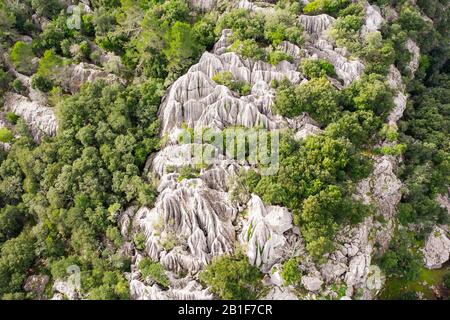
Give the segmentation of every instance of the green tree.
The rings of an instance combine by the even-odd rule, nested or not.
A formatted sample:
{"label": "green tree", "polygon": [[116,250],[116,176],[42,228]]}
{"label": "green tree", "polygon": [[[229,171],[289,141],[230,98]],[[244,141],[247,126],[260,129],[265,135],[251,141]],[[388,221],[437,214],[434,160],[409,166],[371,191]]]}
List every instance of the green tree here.
{"label": "green tree", "polygon": [[7,143],[11,142],[13,140],[14,136],[12,132],[12,131],[5,127],[1,127],[3,128],[0,128],[0,142]]}
{"label": "green tree", "polygon": [[210,265],[208,265],[200,275],[200,280],[210,287],[211,291],[222,299],[229,300],[252,300],[257,298],[259,293],[262,288],[262,276],[260,271],[255,267],[249,264],[247,257],[242,254],[238,254],[233,256],[225,256],[215,257]]}
{"label": "green tree", "polygon": [[14,45],[11,50],[10,57],[12,62],[16,68],[19,72],[27,74],[31,74],[33,71],[32,58],[33,60],[34,56],[31,45],[25,43],[21,41],[17,41]]}

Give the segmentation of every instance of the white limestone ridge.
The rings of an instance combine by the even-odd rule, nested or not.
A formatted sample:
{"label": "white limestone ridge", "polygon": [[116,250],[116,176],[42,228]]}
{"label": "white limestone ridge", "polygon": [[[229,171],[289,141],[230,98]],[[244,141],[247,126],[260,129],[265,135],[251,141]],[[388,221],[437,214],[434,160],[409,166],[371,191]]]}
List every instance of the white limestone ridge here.
{"label": "white limestone ridge", "polygon": [[14,93],[9,92],[5,94],[4,106],[4,110],[12,112],[19,116],[29,125],[31,133],[35,141],[39,142],[44,135],[53,136],[55,135],[58,127],[55,115],[52,109],[36,101],[32,101],[27,97]]}

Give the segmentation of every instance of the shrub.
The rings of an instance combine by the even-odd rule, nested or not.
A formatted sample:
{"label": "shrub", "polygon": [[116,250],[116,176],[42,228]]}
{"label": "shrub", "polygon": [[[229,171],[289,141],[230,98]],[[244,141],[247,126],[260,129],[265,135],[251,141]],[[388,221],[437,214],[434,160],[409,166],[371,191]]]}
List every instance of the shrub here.
{"label": "shrub", "polygon": [[19,118],[19,116],[12,112],[7,112],[6,114],[6,118],[10,123],[15,124],[16,124]]}
{"label": "shrub", "polygon": [[143,233],[139,233],[135,235],[133,239],[133,242],[136,248],[136,249],[140,250],[144,250],[146,245],[146,238],[144,234]]}
{"label": "shrub", "polygon": [[291,258],[285,262],[284,263],[282,267],[281,275],[284,281],[285,285],[297,285],[300,283],[301,279],[301,273],[298,267],[299,264],[297,258]]}
{"label": "shrub", "polygon": [[214,294],[218,295],[221,299],[230,300],[253,300],[257,298],[259,293],[262,288],[262,275],[259,269],[249,264],[247,257],[239,253],[233,256],[225,256],[215,257],[210,265],[208,265],[200,275],[200,280],[208,286]]}
{"label": "shrub", "polygon": [[450,272],[448,272],[444,275],[443,280],[444,286],[448,289],[450,289]]}
{"label": "shrub", "polygon": [[283,41],[288,41],[299,46],[303,44],[303,28],[298,19],[296,15],[291,14],[287,11],[281,10],[280,11],[276,11],[276,13],[267,17],[266,18],[265,28],[264,33],[265,37],[273,46],[277,46]]}
{"label": "shrub", "polygon": [[322,77],[313,79],[307,83],[295,87],[285,81],[277,88],[276,98],[274,107],[276,112],[284,116],[293,117],[300,115],[304,112],[308,112],[314,119],[325,125],[336,119],[339,109],[338,101],[339,99],[339,93],[331,84],[327,79]]}
{"label": "shrub", "polygon": [[276,66],[277,65],[282,61],[286,61],[293,62],[293,57],[288,54],[284,52],[276,50],[274,51],[270,51],[268,55],[268,62],[271,64]]}
{"label": "shrub", "polygon": [[0,142],[7,143],[11,142],[13,140],[14,136],[12,132],[12,131],[5,127],[1,127],[3,128],[0,128]]}
{"label": "shrub", "polygon": [[180,182],[185,179],[194,179],[198,177],[200,172],[191,166],[187,165],[188,166],[183,166],[181,169],[180,167],[178,181]]}
{"label": "shrub", "polygon": [[234,75],[231,72],[227,71],[223,71],[216,74],[212,77],[212,80],[221,85],[227,86],[229,89],[238,93],[242,96],[248,95],[249,94],[251,90],[251,86],[250,84],[245,82],[245,81],[235,79]]}
{"label": "shrub", "polygon": [[31,45],[25,43],[21,41],[17,41],[13,46],[10,54],[10,58],[15,67],[19,72],[23,73],[28,74],[32,73],[33,69],[31,61],[34,57]]}
{"label": "shrub", "polygon": [[36,74],[31,78],[31,82],[32,88],[39,90],[43,92],[49,92],[52,88],[54,84],[53,85],[53,81],[38,74]]}
{"label": "shrub", "polygon": [[170,284],[169,280],[162,265],[160,263],[154,262],[147,258],[143,258],[139,263],[139,268],[141,272],[142,277],[145,279],[150,278],[154,281],[160,285],[164,287],[168,287]]}
{"label": "shrub", "polygon": [[322,59],[303,59],[300,67],[303,74],[310,79],[313,78],[319,78],[327,75],[331,77],[335,75],[335,70],[333,65],[327,61]]}
{"label": "shrub", "polygon": [[245,40],[237,40],[231,45],[230,50],[231,51],[235,52],[241,56],[246,59],[261,60],[265,60],[266,54],[265,50],[259,46],[257,42],[253,39],[247,39]]}

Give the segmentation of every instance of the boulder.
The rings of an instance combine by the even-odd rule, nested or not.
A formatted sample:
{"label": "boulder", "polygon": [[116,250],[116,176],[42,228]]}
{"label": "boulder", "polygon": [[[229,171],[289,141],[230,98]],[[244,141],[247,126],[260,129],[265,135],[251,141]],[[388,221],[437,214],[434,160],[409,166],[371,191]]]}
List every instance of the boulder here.
{"label": "boulder", "polygon": [[423,250],[424,256],[425,266],[430,269],[438,269],[442,267],[442,265],[448,261],[450,256],[450,240],[446,232],[440,227],[436,226],[431,233],[428,238],[426,242],[425,246]]}
{"label": "boulder", "polygon": [[320,278],[316,277],[309,276],[305,276],[301,278],[301,283],[308,291],[315,292],[319,291],[321,289],[323,282]]}

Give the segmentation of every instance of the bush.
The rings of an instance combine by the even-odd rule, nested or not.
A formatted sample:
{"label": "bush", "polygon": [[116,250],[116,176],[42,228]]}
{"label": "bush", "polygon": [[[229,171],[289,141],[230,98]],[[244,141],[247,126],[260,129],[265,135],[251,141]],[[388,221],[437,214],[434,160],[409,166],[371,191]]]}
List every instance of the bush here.
{"label": "bush", "polygon": [[274,14],[266,17],[266,21],[265,26],[264,35],[268,42],[270,42],[273,46],[277,46],[284,41],[288,41],[299,46],[303,45],[303,28],[298,19],[296,15],[291,14],[287,11],[283,10],[279,10]]}
{"label": "bush", "polygon": [[141,251],[145,249],[146,243],[146,238],[144,234],[143,233],[139,233],[135,235],[133,239],[133,242],[136,248],[136,249],[141,250]]}
{"label": "bush", "polygon": [[16,124],[19,118],[19,116],[12,112],[7,112],[6,114],[6,118],[10,123],[15,124]]}
{"label": "bush", "polygon": [[11,142],[13,140],[14,136],[14,135],[12,132],[12,131],[5,127],[1,127],[3,128],[0,128],[0,142],[7,143]]}
{"label": "bush", "polygon": [[444,286],[448,289],[450,289],[450,272],[448,272],[444,275],[443,280]]}
{"label": "bush", "polygon": [[147,258],[143,258],[139,263],[139,268],[141,272],[142,277],[145,279],[150,278],[157,283],[162,286],[167,288],[170,284],[169,280],[166,274],[164,269],[160,263],[154,262]]}
{"label": "bush", "polygon": [[376,74],[370,74],[364,76],[359,80],[352,83],[350,86],[343,90],[343,99],[347,109],[352,111],[359,110],[371,110],[377,115],[383,117],[387,116],[387,115],[394,105],[393,100],[393,91],[385,81],[384,77]]}
{"label": "bush", "polygon": [[285,286],[286,285],[293,285],[295,286],[299,284],[301,280],[301,273],[298,267],[299,263],[297,258],[291,258],[285,262],[284,263],[282,267],[281,275],[284,281]]}
{"label": "bush", "polygon": [[268,55],[268,62],[273,65],[275,66],[279,64],[282,61],[286,61],[293,62],[293,57],[288,54],[284,52],[276,50],[274,51],[270,51]]}
{"label": "bush", "polygon": [[191,166],[187,165],[189,166],[183,166],[181,169],[180,167],[178,181],[180,182],[185,179],[194,179],[198,177],[199,175],[199,170],[197,170]]}
{"label": "bush", "polygon": [[411,236],[404,231],[400,231],[391,242],[389,248],[380,259],[379,264],[382,270],[389,276],[401,277],[411,281],[417,280],[419,278],[420,272],[423,262],[422,258],[419,252],[413,249]]}
{"label": "bush", "polygon": [[233,43],[229,49],[231,51],[235,52],[239,55],[246,59],[261,60],[265,60],[266,56],[266,53],[264,49],[259,46],[257,42],[253,39],[248,39],[244,40],[237,40]]}
{"label": "bush", "polygon": [[351,3],[350,0],[315,0],[309,3],[303,8],[304,13],[314,15],[324,13],[336,16],[340,10],[345,8]]}
{"label": "bush", "polygon": [[31,82],[32,88],[39,90],[43,92],[48,92],[52,89],[54,84],[53,81],[38,74],[36,74],[31,78]]}
{"label": "bush", "polygon": [[333,121],[337,117],[339,110],[339,91],[333,87],[325,77],[313,79],[307,83],[295,87],[287,81],[283,81],[278,85],[274,108],[278,114],[288,117],[294,117],[306,112],[310,114],[314,119],[325,125]]}
{"label": "bush", "polygon": [[263,15],[257,13],[253,13],[246,9],[234,9],[224,14],[220,17],[216,29],[216,34],[219,36],[222,30],[227,28],[233,30],[233,36],[237,39],[241,40],[252,39],[256,42],[264,41],[265,20]]}
{"label": "bush", "polygon": [[15,92],[19,94],[23,94],[26,90],[26,88],[19,79],[16,79],[12,82],[11,87]]}
{"label": "bush", "polygon": [[13,46],[10,54],[10,58],[15,67],[19,72],[27,74],[31,74],[33,70],[31,61],[34,57],[31,45],[25,43],[21,41],[17,41]]}
{"label": "bush", "polygon": [[250,84],[245,82],[245,81],[235,79],[233,74],[231,72],[227,71],[223,71],[216,74],[212,77],[212,80],[221,85],[227,86],[229,89],[238,93],[242,96],[248,95],[249,94],[251,90],[251,86]]}
{"label": "bush", "polygon": [[46,50],[43,56],[40,60],[38,69],[36,73],[48,79],[55,79],[59,72],[60,67],[63,65],[63,59],[59,56],[56,54],[54,50]]}
{"label": "bush", "polygon": [[327,75],[331,77],[336,75],[335,70],[333,65],[327,61],[322,59],[302,59],[300,67],[302,72],[308,79],[315,78],[319,78]]}
{"label": "bush", "polygon": [[262,275],[259,269],[249,264],[247,257],[239,253],[233,256],[223,256],[215,257],[210,265],[208,265],[200,275],[200,280],[209,287],[214,294],[218,295],[221,299],[228,300],[254,300],[258,298],[258,295],[262,288]]}

